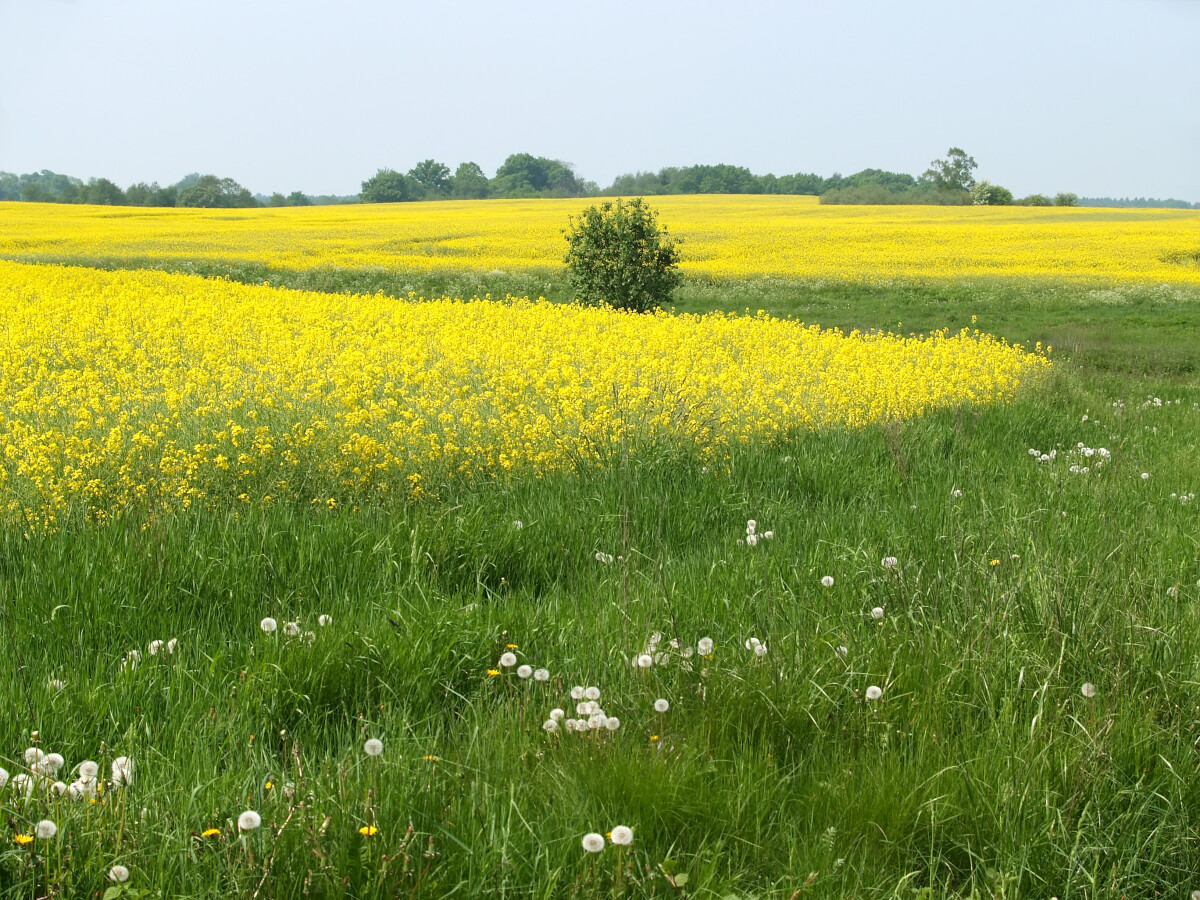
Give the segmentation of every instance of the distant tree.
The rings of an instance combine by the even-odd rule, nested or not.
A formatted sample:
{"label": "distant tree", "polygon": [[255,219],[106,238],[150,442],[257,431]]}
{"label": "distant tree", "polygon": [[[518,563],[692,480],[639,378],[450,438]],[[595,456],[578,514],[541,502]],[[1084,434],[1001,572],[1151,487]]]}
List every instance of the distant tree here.
{"label": "distant tree", "polygon": [[47,191],[41,186],[40,182],[30,181],[21,186],[20,200],[28,202],[45,202],[50,199]]}
{"label": "distant tree", "polygon": [[258,205],[252,194],[245,188],[231,178],[219,178],[214,175],[204,175],[189,187],[179,190],[177,197],[177,205],[183,207],[220,208],[244,208]]}
{"label": "distant tree", "polygon": [[1011,205],[1013,201],[1013,196],[1011,191],[998,185],[992,185],[987,179],[979,182],[972,188],[971,193],[972,202],[976,205]]}
{"label": "distant tree", "polygon": [[579,299],[590,305],[608,304],[617,308],[645,312],[668,302],[674,289],[683,280],[677,266],[679,257],[677,246],[664,229],[657,226],[657,214],[640,197],[629,201],[606,202],[600,207],[593,206],[569,220],[569,229],[564,231],[568,245],[565,261],[570,272],[571,281]]}
{"label": "distant tree", "polygon": [[105,178],[94,178],[89,180],[83,195],[83,202],[95,205],[125,205],[126,201],[124,192],[114,183],[110,180]]}
{"label": "distant tree", "polygon": [[77,203],[92,202],[85,199],[85,187],[74,183],[68,183],[63,185],[56,198],[58,202],[65,203]]}
{"label": "distant tree", "polygon": [[287,206],[308,206],[313,205],[309,196],[302,192],[297,190],[290,193],[286,199]]}
{"label": "distant tree", "polygon": [[465,199],[481,199],[487,197],[489,193],[489,181],[480,166],[473,162],[463,162],[457,168],[453,176],[452,193],[454,197]]}
{"label": "distant tree", "polygon": [[274,192],[269,197],[266,204],[269,207],[283,207],[288,205],[286,196],[279,192]]}
{"label": "distant tree", "polygon": [[175,207],[177,204],[178,190],[175,186],[159,187],[155,182],[152,201],[149,205],[160,207]]}
{"label": "distant tree", "polygon": [[129,186],[125,191],[126,203],[129,205],[142,207],[155,205],[153,201],[156,193],[160,189],[158,183],[149,184],[142,182],[138,182]]}
{"label": "distant tree", "polygon": [[1018,205],[1043,207],[1052,205],[1052,201],[1044,195],[1039,193],[1035,193],[1016,201]]}
{"label": "distant tree", "polygon": [[409,171],[408,176],[424,189],[426,196],[444,196],[449,193],[451,186],[451,180],[450,169],[445,165],[433,159],[427,159],[420,162]]}
{"label": "distant tree", "polygon": [[948,191],[970,191],[976,184],[972,173],[977,167],[977,163],[960,148],[950,147],[945,158],[932,161],[931,166],[923,175],[937,190]]}
{"label": "distant tree", "polygon": [[527,153],[511,154],[499,168],[491,184],[491,192],[494,196],[507,197],[535,197],[539,196],[560,197],[584,196],[587,188],[576,176],[570,164],[542,157],[535,157]]}
{"label": "distant tree", "polygon": [[1069,207],[1077,206],[1079,202],[1079,198],[1075,193],[1067,192],[1061,192],[1055,195],[1054,203],[1056,206]]}
{"label": "distant tree", "polygon": [[361,201],[365,203],[385,203],[411,201],[418,198],[420,191],[416,183],[403,174],[389,168],[382,168],[373,176],[362,183]]}

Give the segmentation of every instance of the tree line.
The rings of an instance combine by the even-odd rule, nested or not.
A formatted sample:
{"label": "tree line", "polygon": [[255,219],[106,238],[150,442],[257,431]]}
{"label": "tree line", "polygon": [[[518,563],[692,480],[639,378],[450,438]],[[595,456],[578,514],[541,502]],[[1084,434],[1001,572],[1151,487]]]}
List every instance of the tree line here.
{"label": "tree line", "polygon": [[156,182],[138,182],[123,189],[107,178],[93,178],[85,182],[81,179],[47,170],[20,175],[0,171],[0,201],[54,202],[118,206],[223,208],[277,207],[356,202],[358,197],[312,196],[297,190],[288,195],[277,193],[267,196],[254,194],[233,179],[192,173],[172,185],[161,186]]}
{"label": "tree line", "polygon": [[570,163],[526,153],[511,154],[490,178],[476,162],[462,162],[454,169],[433,158],[423,160],[405,172],[383,167],[362,183],[359,195],[315,196],[296,191],[289,194],[255,195],[232,179],[194,173],[169,186],[140,182],[123,189],[106,178],[83,180],[45,170],[25,175],[0,172],[0,199],[109,205],[227,208],[361,202],[366,203],[459,199],[616,196],[652,196],[676,194],[781,194],[818,196],[822,204],[896,204],[1072,206],[1076,204],[1145,207],[1200,208],[1200,203],[1172,200],[1080,198],[1067,191],[1052,196],[1038,193],[1017,199],[1007,188],[973,177],[978,163],[962,149],[953,147],[919,176],[871,168],[846,176],[836,173],[828,177],[810,173],[756,175],[745,167],[724,164],[688,166],[621,174],[605,189],[579,176]]}

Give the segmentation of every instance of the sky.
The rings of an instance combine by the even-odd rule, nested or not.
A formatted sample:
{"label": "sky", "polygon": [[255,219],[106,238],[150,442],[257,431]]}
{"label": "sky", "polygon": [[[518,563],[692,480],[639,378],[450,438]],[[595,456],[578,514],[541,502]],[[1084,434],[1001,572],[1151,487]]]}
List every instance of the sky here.
{"label": "sky", "polygon": [[421,160],[474,161],[490,176],[510,153],[525,152],[571,162],[579,175],[605,186],[619,173],[698,163],[729,163],[761,173],[849,174],[868,167],[918,174],[956,145],[978,161],[977,175],[1022,194],[1072,191],[1082,196],[1146,196],[1200,201],[1200,0],[998,0],[994,2],[810,2],[607,0],[603,3],[364,0],[0,0],[0,171],[51,170],[87,178],[172,183],[191,171],[232,177],[256,193],[352,194],[381,166],[405,171]]}

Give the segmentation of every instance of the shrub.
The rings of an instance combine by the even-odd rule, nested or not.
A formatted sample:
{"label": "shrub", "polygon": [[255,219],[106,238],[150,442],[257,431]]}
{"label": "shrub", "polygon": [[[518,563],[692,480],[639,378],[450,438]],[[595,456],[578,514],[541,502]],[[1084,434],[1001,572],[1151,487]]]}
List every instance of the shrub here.
{"label": "shrub", "polygon": [[1075,193],[1069,192],[1061,192],[1055,195],[1054,203],[1056,206],[1073,207],[1078,205],[1079,199]]}
{"label": "shrub", "polygon": [[589,305],[610,305],[616,308],[645,312],[669,302],[673,290],[683,279],[677,267],[679,257],[677,244],[657,222],[657,212],[648,207],[641,197],[627,202],[619,200],[588,208],[577,218],[571,216],[569,229],[564,231],[569,246],[565,259],[577,298]]}

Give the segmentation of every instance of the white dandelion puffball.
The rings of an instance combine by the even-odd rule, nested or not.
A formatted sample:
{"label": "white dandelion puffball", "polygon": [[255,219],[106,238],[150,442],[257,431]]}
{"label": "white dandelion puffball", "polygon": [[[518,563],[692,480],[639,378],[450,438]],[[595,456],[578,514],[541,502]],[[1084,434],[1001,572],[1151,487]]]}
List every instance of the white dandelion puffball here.
{"label": "white dandelion puffball", "polygon": [[1089,699],[1095,697],[1096,693],[1096,688],[1091,682],[1085,682],[1081,688],[1081,692],[1084,697]]}
{"label": "white dandelion puffball", "polygon": [[318,618],[318,625],[321,627],[326,627],[332,623],[332,617],[327,614],[321,614]]}
{"label": "white dandelion puffball", "polygon": [[93,791],[94,782],[90,782],[82,780],[78,780],[70,784],[67,788],[67,796],[72,800],[79,801],[90,795]]}
{"label": "white dandelion puffball", "polygon": [[66,682],[61,679],[52,678],[47,681],[47,686],[54,691],[63,691],[66,687]]}
{"label": "white dandelion puffball", "polygon": [[295,638],[299,636],[301,632],[301,627],[299,622],[291,621],[285,624],[284,631],[286,636],[290,638]]}
{"label": "white dandelion puffball", "polygon": [[134,764],[132,759],[128,757],[123,756],[116,758],[112,763],[111,770],[113,786],[117,787],[130,784],[133,779]]}
{"label": "white dandelion puffball", "polygon": [[870,685],[866,691],[866,698],[871,701],[879,700],[882,696],[883,692],[881,688],[875,685]]}
{"label": "white dandelion puffball", "polygon": [[85,780],[94,781],[98,775],[99,771],[99,764],[90,760],[86,760],[79,765],[78,773],[81,780]]}
{"label": "white dandelion puffball", "polygon": [[277,623],[275,619],[271,617],[265,617],[260,622],[260,629],[265,633],[273,633],[277,628]]}
{"label": "white dandelion puffball", "polygon": [[885,568],[889,568],[889,569],[897,567],[898,563],[898,558],[894,556],[886,556],[881,561],[881,565]]}
{"label": "white dandelion puffball", "polygon": [[550,711],[550,718],[558,721],[562,720],[565,716],[565,711],[560,708],[555,708]]}
{"label": "white dandelion puffball", "polygon": [[654,661],[652,656],[649,654],[642,654],[637,657],[636,662],[637,667],[645,669],[652,666]]}
{"label": "white dandelion puffball", "polygon": [[238,829],[242,832],[250,832],[261,826],[261,817],[256,811],[250,810],[246,810],[240,814],[237,820]]}
{"label": "white dandelion puffball", "polygon": [[38,839],[45,840],[50,840],[57,834],[58,828],[54,821],[48,819],[44,819],[36,823],[35,830],[35,834]]}
{"label": "white dandelion puffball", "polygon": [[845,660],[848,656],[848,649],[845,645],[840,645],[835,648],[835,652],[838,657]]}
{"label": "white dandelion puffball", "polygon": [[773,531],[769,530],[762,534],[762,538],[766,540],[772,540],[775,536]]}
{"label": "white dandelion puffball", "polygon": [[714,645],[713,639],[709,637],[704,637],[699,640],[697,646],[697,652],[702,656],[708,656],[712,654]]}
{"label": "white dandelion puffball", "polygon": [[619,718],[614,716],[605,718],[603,724],[604,728],[610,731],[616,731],[620,726],[620,722]]}
{"label": "white dandelion puffball", "polygon": [[879,620],[883,619],[885,614],[883,607],[876,607],[872,609],[871,614],[872,618]]}
{"label": "white dandelion puffball", "polygon": [[168,640],[165,646],[165,653],[172,656],[176,651],[178,646],[178,638],[173,638]]}
{"label": "white dandelion puffball", "polygon": [[26,774],[22,773],[12,777],[11,789],[27,798],[31,797],[34,787],[34,781],[32,777]]}
{"label": "white dandelion puffball", "polygon": [[67,790],[67,785],[63,782],[59,781],[55,781],[50,788],[52,794],[57,797],[61,797]]}
{"label": "white dandelion puffball", "polygon": [[606,720],[604,716],[599,713],[593,713],[588,718],[587,724],[589,729],[594,730],[604,727]]}
{"label": "white dandelion puffball", "polygon": [[612,828],[610,833],[612,843],[617,846],[628,846],[632,844],[633,838],[633,832],[628,826],[618,825]]}
{"label": "white dandelion puffball", "polygon": [[383,741],[377,738],[371,738],[366,741],[363,746],[363,750],[366,755],[372,757],[379,757],[383,751]]}
{"label": "white dandelion puffball", "polygon": [[517,664],[517,658],[515,654],[510,651],[502,654],[499,660],[499,665],[504,668],[508,668]]}
{"label": "white dandelion puffball", "polygon": [[545,721],[542,726],[543,730],[549,733],[557,731],[558,727],[558,720],[552,718]]}
{"label": "white dandelion puffball", "polygon": [[152,656],[157,655],[159,651],[164,645],[164,641],[160,640],[152,640],[148,646],[148,654]]}
{"label": "white dandelion puffball", "polygon": [[751,547],[756,546],[759,537],[755,534],[747,534],[745,541],[746,545]]}
{"label": "white dandelion puffball", "polygon": [[754,647],[754,652],[756,656],[761,657],[767,655],[768,651],[767,643],[760,643]]}
{"label": "white dandelion puffball", "polygon": [[532,667],[528,665],[522,665],[518,667],[517,672],[518,677],[525,679],[529,678],[533,673]]}
{"label": "white dandelion puffball", "polygon": [[756,533],[757,525],[757,521],[752,519],[747,521],[746,526],[746,535],[753,535]]}
{"label": "white dandelion puffball", "polygon": [[29,747],[24,752],[24,759],[27,766],[32,768],[38,765],[45,759],[45,755],[43,751],[36,747]]}
{"label": "white dandelion puffball", "polygon": [[534,680],[540,682],[547,682],[551,676],[547,668],[539,668],[533,671],[533,676]]}
{"label": "white dandelion puffball", "polygon": [[1151,476],[1148,472],[1143,472],[1140,476],[1142,480],[1149,480]]}
{"label": "white dandelion puffball", "polygon": [[0,790],[7,786],[9,779],[9,774],[7,770],[0,766]]}
{"label": "white dandelion puffball", "polygon": [[129,870],[123,865],[118,864],[112,866],[108,873],[108,878],[111,882],[118,883],[122,883],[127,882],[130,876]]}
{"label": "white dandelion puffball", "polygon": [[654,708],[656,712],[665,713],[670,709],[670,704],[668,700],[661,698],[654,701]]}
{"label": "white dandelion puffball", "polygon": [[46,755],[43,761],[43,768],[48,772],[52,774],[57,773],[65,763],[63,756],[57,753],[51,753]]}
{"label": "white dandelion puffball", "polygon": [[590,686],[585,689],[584,694],[585,699],[591,701],[595,701],[599,700],[601,693],[598,687]]}
{"label": "white dandelion puffball", "polygon": [[1177,597],[1179,593],[1179,589],[1176,585],[1168,588],[1166,592],[1168,596],[1173,597]]}
{"label": "white dandelion puffball", "polygon": [[752,637],[747,639],[744,643],[745,648],[748,650],[752,650],[761,644],[760,640],[756,637]]}
{"label": "white dandelion puffball", "polygon": [[959,499],[963,496],[963,492],[959,489],[954,489],[951,493],[951,497],[955,499]]}
{"label": "white dandelion puffball", "polygon": [[831,588],[834,584],[834,577],[827,575],[821,578],[821,584],[827,588]]}
{"label": "white dandelion puffball", "polygon": [[517,530],[523,529],[523,522],[520,520],[514,520],[512,523],[512,527]]}
{"label": "white dandelion puffball", "polygon": [[585,687],[577,685],[571,688],[570,695],[571,699],[578,701],[583,699],[585,690]]}
{"label": "white dandelion puffball", "polygon": [[583,849],[589,853],[599,853],[604,849],[605,841],[603,835],[596,833],[588,833],[583,837],[581,842]]}

